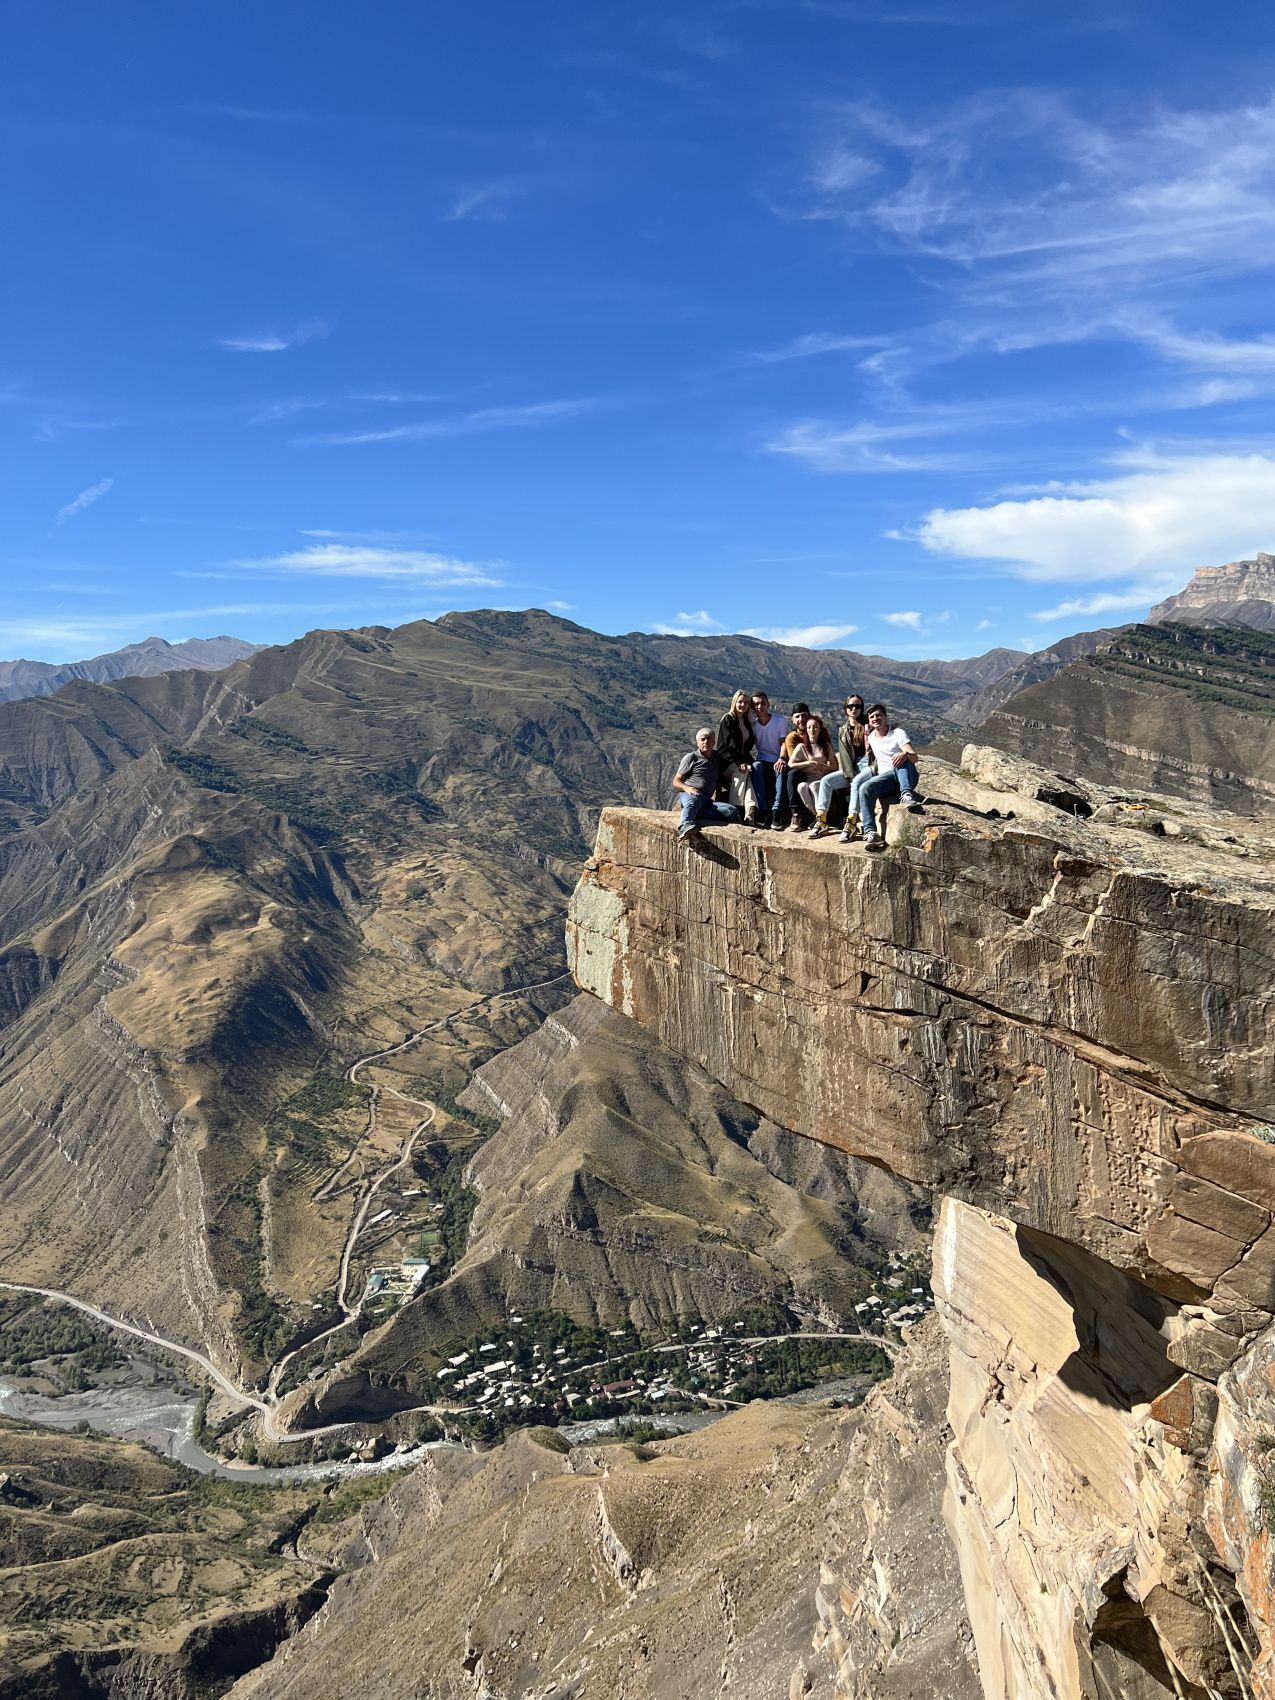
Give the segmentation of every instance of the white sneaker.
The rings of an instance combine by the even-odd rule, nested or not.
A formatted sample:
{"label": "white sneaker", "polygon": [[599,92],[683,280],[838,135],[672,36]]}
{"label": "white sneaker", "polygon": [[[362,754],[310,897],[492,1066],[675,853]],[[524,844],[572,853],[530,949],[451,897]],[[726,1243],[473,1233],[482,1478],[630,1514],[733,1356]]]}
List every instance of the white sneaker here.
{"label": "white sneaker", "polygon": [[873,853],[879,853],[885,850],[885,840],[878,834],[874,832],[865,835],[864,846],[866,852]]}
{"label": "white sneaker", "polygon": [[911,812],[918,813],[923,811],[922,802],[915,792],[907,791],[901,794],[901,804]]}

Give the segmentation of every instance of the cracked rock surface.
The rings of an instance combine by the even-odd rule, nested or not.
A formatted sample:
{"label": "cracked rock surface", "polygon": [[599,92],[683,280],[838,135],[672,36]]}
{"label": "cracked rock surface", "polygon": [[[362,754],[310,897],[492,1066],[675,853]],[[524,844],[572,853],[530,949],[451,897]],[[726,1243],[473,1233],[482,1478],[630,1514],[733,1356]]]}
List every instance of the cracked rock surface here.
{"label": "cracked rock surface", "polygon": [[959,767],[925,761],[926,814],[892,812],[886,856],[731,828],[708,830],[691,849],[677,844],[670,815],[609,809],[574,900],[567,936],[577,983],[636,1019],[780,1125],[873,1161],[943,1197],[933,1285],[952,1354],[947,1519],[961,1566],[985,1694],[994,1696],[1275,1694],[1263,1464],[1275,1426],[1275,1373],[1268,1372],[1275,1296],[1275,851],[1269,824],[1174,800],[1097,787],[971,745]]}

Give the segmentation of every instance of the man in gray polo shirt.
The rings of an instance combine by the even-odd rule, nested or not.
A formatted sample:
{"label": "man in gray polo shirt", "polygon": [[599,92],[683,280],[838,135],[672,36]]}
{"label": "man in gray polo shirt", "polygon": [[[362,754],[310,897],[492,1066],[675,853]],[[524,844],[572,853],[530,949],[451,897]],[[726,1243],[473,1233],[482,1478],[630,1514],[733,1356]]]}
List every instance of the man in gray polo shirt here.
{"label": "man in gray polo shirt", "polygon": [[730,824],[740,820],[740,811],[735,805],[713,801],[720,770],[720,758],[715,752],[715,732],[707,727],[700,729],[696,736],[696,748],[685,755],[679,764],[673,783],[674,789],[681,794],[681,822],[678,829],[678,839],[682,843],[699,832],[703,824]]}

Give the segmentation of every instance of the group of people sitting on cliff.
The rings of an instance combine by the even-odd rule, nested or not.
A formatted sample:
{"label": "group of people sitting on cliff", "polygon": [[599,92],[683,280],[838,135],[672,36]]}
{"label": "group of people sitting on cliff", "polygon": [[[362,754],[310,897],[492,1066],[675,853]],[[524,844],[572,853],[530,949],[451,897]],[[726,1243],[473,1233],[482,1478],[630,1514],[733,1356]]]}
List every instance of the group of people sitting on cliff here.
{"label": "group of people sitting on cliff", "polygon": [[914,812],[919,812],[917,754],[905,729],[891,725],[885,705],[877,703],[865,710],[862,696],[850,692],[844,701],[844,720],[833,737],[821,716],[802,701],[787,716],[772,711],[766,691],[738,691],[715,729],[703,726],[696,735],[695,748],[682,757],[673,783],[682,804],[678,840],[687,841],[707,825],[742,822],[751,827],[806,832],[814,839],[830,831],[829,816],[845,793],[846,820],[838,842],[848,844],[861,835],[867,852],[884,850],[885,815],[894,801]]}

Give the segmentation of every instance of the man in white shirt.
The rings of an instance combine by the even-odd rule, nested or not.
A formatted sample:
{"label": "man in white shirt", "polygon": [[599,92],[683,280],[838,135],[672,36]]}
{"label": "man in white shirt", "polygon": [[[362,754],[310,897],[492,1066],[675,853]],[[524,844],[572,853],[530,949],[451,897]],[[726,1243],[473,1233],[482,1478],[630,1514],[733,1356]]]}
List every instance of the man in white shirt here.
{"label": "man in white shirt", "polygon": [[790,725],[784,715],[771,713],[767,692],[757,690],[750,695],[753,713],[752,726],[756,742],[751,774],[758,812],[757,824],[764,827],[776,824],[782,799],[782,776],[775,764],[783,760],[783,744]]}
{"label": "man in white shirt", "polygon": [[[916,752],[906,731],[899,727],[890,728],[886,707],[878,702],[869,709],[867,743],[876,768],[876,776],[860,784],[858,796],[865,848],[868,852],[881,852],[885,849],[884,834],[885,815],[892,802],[899,801],[912,812],[921,812],[922,805],[916,794],[918,781]],[[875,805],[882,803],[882,830],[876,831]]]}

